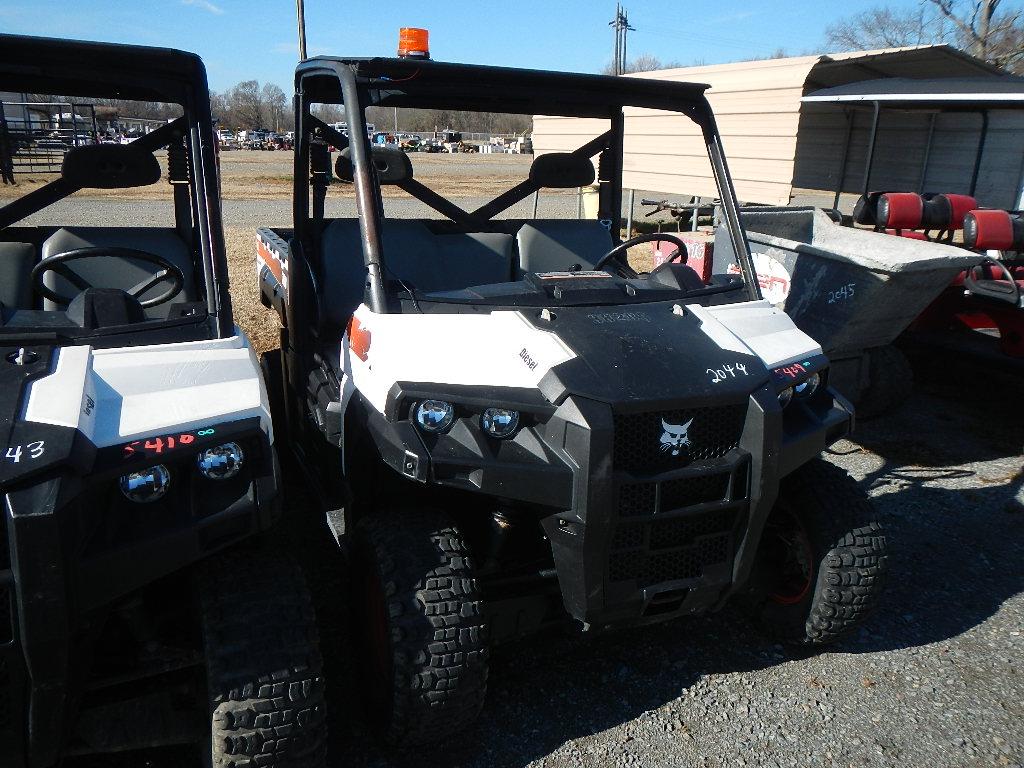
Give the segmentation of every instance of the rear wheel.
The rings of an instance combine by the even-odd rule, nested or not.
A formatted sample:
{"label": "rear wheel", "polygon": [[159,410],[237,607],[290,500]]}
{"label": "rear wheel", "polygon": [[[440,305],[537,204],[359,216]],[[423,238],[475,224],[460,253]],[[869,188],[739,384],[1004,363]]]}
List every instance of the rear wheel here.
{"label": "rear wheel", "polygon": [[477,716],[485,697],[488,653],[480,596],[470,554],[459,533],[444,514],[432,511],[407,510],[366,518],[356,528],[352,581],[360,641],[362,689],[372,727],[396,747],[457,736]]}
{"label": "rear wheel", "polygon": [[859,625],[875,606],[881,594],[887,562],[886,538],[869,501],[845,471],[820,459],[809,463],[783,480],[778,500],[767,522],[760,544],[747,605],[772,634],[787,642],[818,645],[835,642]]}
{"label": "rear wheel", "polygon": [[211,729],[210,742],[204,746],[204,765],[213,768],[322,768],[325,764],[324,686],[314,613],[302,572],[291,559],[266,548],[242,547],[210,557],[197,568],[196,577],[207,672],[207,695]]}

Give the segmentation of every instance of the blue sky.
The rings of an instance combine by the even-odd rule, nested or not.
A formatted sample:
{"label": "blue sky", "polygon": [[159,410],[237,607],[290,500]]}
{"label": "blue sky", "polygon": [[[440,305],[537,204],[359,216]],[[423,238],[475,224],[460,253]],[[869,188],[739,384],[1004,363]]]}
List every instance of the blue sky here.
{"label": "blue sky", "polygon": [[[615,0],[515,0],[498,3],[451,3],[426,0],[306,0],[309,52],[345,55],[394,55],[399,26],[424,26],[430,29],[433,58],[453,61],[595,72],[610,61],[614,36],[607,23],[614,15]],[[276,82],[288,92],[297,55],[294,0],[0,0],[0,31],[165,46],[195,51],[205,59],[212,89],[222,90],[245,78]],[[631,24],[637,29],[628,36],[629,57],[646,52],[687,65],[766,56],[781,47],[794,54],[823,49],[825,27],[834,20],[872,5],[864,0],[782,0],[720,0],[716,2],[625,0]],[[877,0],[881,4],[914,8],[921,0]]]}

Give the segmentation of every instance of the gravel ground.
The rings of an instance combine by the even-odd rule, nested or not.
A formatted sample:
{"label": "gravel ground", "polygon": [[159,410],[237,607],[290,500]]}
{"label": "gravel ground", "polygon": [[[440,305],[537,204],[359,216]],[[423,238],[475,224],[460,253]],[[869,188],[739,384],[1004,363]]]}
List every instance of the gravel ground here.
{"label": "gravel ground", "polygon": [[[488,702],[478,723],[459,743],[433,746],[409,756],[380,752],[369,737],[350,690],[341,565],[324,530],[302,513],[310,507],[299,484],[290,486],[290,506],[298,522],[288,541],[302,557],[314,585],[328,667],[332,766],[445,765],[467,768],[565,766],[1021,766],[1024,762],[1024,470],[1021,460],[1024,412],[1003,406],[1000,396],[1020,390],[1020,379],[1004,379],[953,360],[915,360],[918,390],[910,404],[891,416],[859,425],[855,440],[838,443],[828,458],[849,470],[870,493],[893,544],[887,600],[869,625],[839,646],[819,655],[799,656],[773,643],[731,607],[716,615],[593,636],[548,635],[494,650]],[[226,200],[224,208],[237,319],[261,349],[275,343],[274,318],[257,303],[252,268],[254,227],[289,224],[289,202],[279,199]],[[163,224],[164,202],[153,200],[130,203],[110,197],[84,199],[62,206],[65,224]],[[199,768],[192,755],[174,751],[69,763],[76,768],[149,765],[155,768]],[[436,172],[474,180],[501,167],[492,158],[427,156]],[[285,156],[259,159],[232,152],[229,166],[249,183],[284,172]],[[541,216],[571,216],[576,212],[574,195],[544,197]],[[410,203],[393,197],[386,202],[391,216],[415,215]],[[328,215],[355,215],[350,197],[331,201]],[[482,204],[488,196],[474,192],[462,205]],[[529,200],[511,214],[529,216]]]}
{"label": "gravel ground", "polygon": [[837,443],[828,459],[848,469],[869,492],[890,537],[894,552],[885,604],[864,629],[839,646],[818,655],[800,656],[770,642],[734,608],[716,615],[589,637],[548,636],[495,650],[487,704],[476,729],[461,742],[435,751],[436,759],[382,754],[367,737],[358,712],[344,710],[346,670],[335,649],[344,647],[343,617],[324,565],[314,565],[331,675],[333,766],[443,765],[472,766],[811,766],[1015,766],[1024,762],[1024,581],[1020,563],[1024,528],[1024,471],[1020,454],[1024,423],[1019,413],[993,424],[991,409],[961,404],[969,375],[954,380],[919,363],[924,380],[913,401],[893,416],[860,425],[856,440]]}

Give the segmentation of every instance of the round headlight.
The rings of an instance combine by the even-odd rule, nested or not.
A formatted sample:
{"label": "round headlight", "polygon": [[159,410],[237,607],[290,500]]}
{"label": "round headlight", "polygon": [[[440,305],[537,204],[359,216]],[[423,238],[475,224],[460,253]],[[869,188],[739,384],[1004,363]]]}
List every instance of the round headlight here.
{"label": "round headlight", "polygon": [[415,420],[419,427],[426,432],[437,433],[443,432],[450,427],[454,419],[454,409],[451,403],[438,400],[425,400],[417,405],[415,411]]}
{"label": "round headlight", "polygon": [[201,451],[197,457],[197,465],[199,470],[206,478],[215,480],[228,479],[235,477],[241,469],[244,461],[244,453],[240,445],[234,442],[230,442]]}
{"label": "round headlight", "polygon": [[820,385],[821,379],[819,373],[813,373],[810,377],[793,388],[795,395],[799,398],[809,398],[814,395]]}
{"label": "round headlight", "polygon": [[787,387],[778,394],[779,403],[784,409],[792,399],[794,392],[793,387]]}
{"label": "round headlight", "polygon": [[508,437],[514,433],[519,424],[519,413],[513,410],[495,407],[485,408],[481,416],[481,426],[484,431],[493,437],[500,438]]}
{"label": "round headlight", "polygon": [[134,502],[141,503],[148,503],[158,500],[166,494],[170,484],[170,471],[163,465],[156,465],[138,471],[123,475],[119,482],[121,491],[125,497]]}

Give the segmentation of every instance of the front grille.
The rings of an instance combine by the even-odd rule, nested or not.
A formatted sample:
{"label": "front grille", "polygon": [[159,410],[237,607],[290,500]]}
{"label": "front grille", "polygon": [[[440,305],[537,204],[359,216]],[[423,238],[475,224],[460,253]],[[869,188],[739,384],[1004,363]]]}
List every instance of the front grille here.
{"label": "front grille", "polygon": [[[726,406],[658,411],[635,414],[614,414],[614,470],[640,474],[654,474],[685,465],[691,462],[718,459],[738,447],[748,407],[746,402]],[[666,435],[665,424],[680,428],[689,423],[685,433],[690,445],[682,448],[671,444],[671,435]]]}
{"label": "front grille", "polygon": [[[638,589],[665,582],[701,579],[709,567],[730,565],[737,537],[745,520],[748,500],[749,460],[744,458],[736,462],[716,462],[702,475],[695,466],[688,476],[661,480],[654,478],[645,482],[622,482],[618,489],[618,513],[609,549],[608,582],[633,582]],[[722,567],[713,575],[717,580],[729,569]]]}
{"label": "front grille", "polygon": [[701,578],[707,566],[727,563],[731,559],[733,533],[739,512],[735,507],[730,509],[716,510],[671,519],[619,524],[614,536],[609,564],[609,580],[613,582],[635,580],[640,588],[668,581]]}

